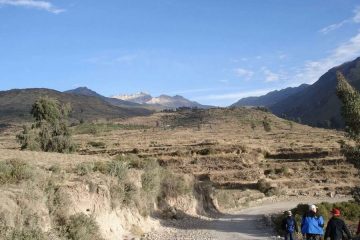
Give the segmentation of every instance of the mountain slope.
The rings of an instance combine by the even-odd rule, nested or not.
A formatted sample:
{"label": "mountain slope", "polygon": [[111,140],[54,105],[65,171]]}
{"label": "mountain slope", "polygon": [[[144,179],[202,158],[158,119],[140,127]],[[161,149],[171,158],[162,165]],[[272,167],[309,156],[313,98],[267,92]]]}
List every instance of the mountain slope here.
{"label": "mountain slope", "polygon": [[129,95],[125,95],[113,96],[113,98],[144,104],[155,107],[164,109],[171,108],[189,107],[190,108],[205,108],[203,109],[211,108],[211,106],[208,106],[200,104],[194,101],[191,101],[181,96],[177,95],[175,96],[161,95],[158,97],[153,97],[150,95],[146,93],[140,92],[140,93]]}
{"label": "mountain slope", "polygon": [[304,84],[301,85],[297,87],[290,87],[285,89],[279,90],[277,90],[270,92],[265,95],[257,97],[249,97],[240,99],[240,100],[232,105],[230,105],[234,107],[247,106],[261,106],[268,107],[277,103],[283,100],[292,95],[300,92],[307,88],[310,85]]}
{"label": "mountain slope", "polygon": [[70,103],[72,107],[73,111],[71,115],[71,118],[79,120],[81,119],[88,120],[115,118],[122,118],[134,116],[149,115],[152,111],[136,108],[132,109],[119,107],[110,104],[97,97],[64,93],[49,89],[15,89],[7,91],[0,91],[0,121],[5,122],[9,122],[27,120],[31,119],[30,111],[32,105],[36,99],[42,96],[46,96],[57,99],[63,103]]}
{"label": "mountain slope", "polygon": [[305,90],[291,96],[271,106],[270,105],[270,110],[277,115],[291,119],[297,119],[304,123],[314,126],[338,128],[345,126],[341,117],[340,110],[341,105],[339,100],[336,95],[336,88],[337,82],[336,75],[336,71],[341,71],[353,87],[359,90],[360,88],[360,57],[353,61],[345,63],[331,69],[326,73],[316,82],[312,85],[306,88]]}
{"label": "mountain slope", "polygon": [[121,107],[141,107],[141,105],[133,102],[121,100],[119,99],[106,97],[101,95],[94,91],[85,87],[80,87],[78,88],[66,91],[63,93],[68,93],[77,95],[90,96],[97,97],[113,105]]}

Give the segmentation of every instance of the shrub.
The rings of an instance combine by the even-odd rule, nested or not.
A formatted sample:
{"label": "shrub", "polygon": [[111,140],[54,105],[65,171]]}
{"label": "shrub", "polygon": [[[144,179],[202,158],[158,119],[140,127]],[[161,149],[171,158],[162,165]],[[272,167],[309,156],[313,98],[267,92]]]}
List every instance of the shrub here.
{"label": "shrub", "polygon": [[40,147],[40,143],[38,142],[36,134],[27,126],[24,125],[23,128],[22,132],[17,135],[16,134],[16,138],[21,147],[22,151],[23,150],[27,149],[33,151],[37,151],[41,149]]}
{"label": "shrub", "polygon": [[266,194],[266,193],[270,191],[271,187],[271,184],[267,181],[264,179],[260,179],[259,181],[258,179],[257,185],[257,189],[261,192]]}
{"label": "shrub", "polygon": [[141,177],[142,188],[144,192],[148,193],[152,196],[156,196],[158,194],[160,187],[161,175],[160,177],[161,171],[160,173],[161,170],[158,164],[155,160],[149,160],[147,164],[144,169],[144,172]]}
{"label": "shrub", "polygon": [[162,198],[167,198],[167,197],[171,198],[175,198],[189,193],[192,189],[186,181],[182,175],[176,175],[170,172],[166,171],[165,171],[163,175],[163,177],[161,181],[161,190],[160,188]]}
{"label": "shrub", "polygon": [[203,155],[207,155],[214,154],[215,151],[213,149],[209,148],[205,148],[200,150],[199,151],[198,149],[197,154]]}
{"label": "shrub", "polygon": [[122,181],[126,179],[128,172],[128,166],[127,162],[118,161],[114,160],[116,161],[112,161],[109,163],[109,167],[108,170],[110,175],[118,178],[119,181]]}
{"label": "shrub", "polygon": [[91,147],[102,148],[106,148],[106,144],[103,142],[98,142],[91,141],[87,143],[89,144],[87,145],[93,146]]}
{"label": "shrub", "polygon": [[[47,239],[44,234],[41,230],[37,228],[33,229],[23,228],[25,229],[13,229],[9,231],[3,239],[6,240],[45,240]],[[0,235],[1,237],[1,233]]]}
{"label": "shrub", "polygon": [[267,132],[270,132],[271,130],[270,119],[269,121],[268,117],[265,117],[262,123],[263,123],[264,130]]}
{"label": "shrub", "polygon": [[95,163],[89,162],[83,162],[79,164],[76,167],[76,172],[78,175],[83,176],[93,172],[95,167],[94,164]]}
{"label": "shrub", "polygon": [[99,228],[98,225],[94,219],[94,218],[88,216],[82,213],[77,213],[79,214],[71,215],[66,225],[66,234],[68,239],[75,240],[98,240],[102,239],[102,238],[99,232]]}
{"label": "shrub", "polygon": [[97,171],[103,174],[108,174],[109,172],[110,165],[109,162],[103,161],[96,161],[95,163],[94,161],[94,166],[93,171]]}
{"label": "shrub", "polygon": [[24,180],[30,179],[33,175],[34,173],[34,169],[32,168],[23,161],[21,160],[14,159],[5,162],[3,161],[0,162],[0,184],[11,183],[11,184],[16,183],[18,183]]}

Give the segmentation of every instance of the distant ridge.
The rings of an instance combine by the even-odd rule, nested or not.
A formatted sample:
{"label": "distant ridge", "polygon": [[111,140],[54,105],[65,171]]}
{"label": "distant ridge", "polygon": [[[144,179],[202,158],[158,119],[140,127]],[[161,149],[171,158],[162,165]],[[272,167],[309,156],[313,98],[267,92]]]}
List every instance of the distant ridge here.
{"label": "distant ridge", "polygon": [[271,91],[265,95],[257,97],[249,97],[240,99],[239,101],[231,105],[236,107],[243,106],[259,106],[268,107],[273,105],[285,99],[290,96],[302,91],[308,87],[310,85],[306,84],[303,84],[297,87],[291,87],[280,90]]}
{"label": "distant ridge", "polygon": [[336,88],[337,84],[336,73],[338,71],[342,72],[351,85],[360,91],[360,56],[354,60],[345,63],[331,69],[320,77],[318,81],[311,85],[307,85],[303,84],[296,88],[289,88],[278,91],[274,91],[260,97],[251,97],[242,99],[231,106],[264,106],[270,109],[277,116],[293,120],[312,126],[331,128],[344,128],[344,122],[340,113],[341,104],[336,95]]}
{"label": "distant ridge", "polygon": [[270,108],[272,112],[279,116],[297,120],[309,125],[321,127],[338,128],[344,127],[344,122],[342,119],[340,112],[341,104],[336,95],[336,85],[337,87],[336,71],[341,71],[352,86],[359,90],[360,90],[360,57],[354,60],[333,68],[320,77],[319,80],[304,90],[285,99],[271,106]]}
{"label": "distant ridge", "polygon": [[101,119],[124,118],[128,117],[148,115],[153,112],[149,110],[140,108],[128,108],[115,106],[95,96],[88,96],[75,94],[65,93],[49,89],[39,88],[34,88],[30,89],[16,89],[5,91],[0,91],[0,121],[3,122],[25,121],[31,119],[30,111],[33,103],[41,96],[46,96],[54,98],[63,103],[70,103],[74,112],[71,113],[71,118],[75,120],[92,120]]}

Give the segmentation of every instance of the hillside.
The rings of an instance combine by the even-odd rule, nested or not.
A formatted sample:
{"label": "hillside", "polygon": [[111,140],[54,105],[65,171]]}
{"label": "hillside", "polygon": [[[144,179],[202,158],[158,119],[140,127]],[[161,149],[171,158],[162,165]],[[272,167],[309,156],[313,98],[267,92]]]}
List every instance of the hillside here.
{"label": "hillside", "polygon": [[306,84],[303,84],[297,87],[291,87],[280,90],[271,91],[265,95],[257,97],[249,97],[240,99],[239,101],[231,105],[232,106],[236,107],[245,106],[259,106],[268,107],[273,105],[285,99],[290,96],[298,93],[302,91],[308,87],[310,85]]}
{"label": "hillside", "polygon": [[42,96],[46,96],[57,99],[63,103],[70,103],[73,109],[71,116],[71,118],[79,120],[81,119],[88,120],[115,118],[121,118],[142,115],[140,116],[151,114],[151,111],[145,109],[137,108],[132,109],[119,107],[114,106],[102,100],[97,97],[72,94],[59,92],[54,90],[46,89],[13,89],[15,90],[3,91],[0,92],[0,122],[11,122],[31,119],[30,112],[32,104],[34,103],[36,99]]}
{"label": "hillside", "polygon": [[[81,213],[92,217],[98,225],[100,233],[105,239],[179,239],[163,231],[163,227],[171,227],[174,222],[183,230],[186,237],[191,230],[204,229],[194,238],[178,238],[183,239],[202,239],[209,232],[204,228],[209,222],[218,223],[222,219],[211,218],[209,214],[228,210],[234,213],[234,208],[245,208],[252,205],[285,199],[289,202],[303,200],[338,199],[349,194],[354,187],[360,184],[358,170],[341,155],[339,141],[346,140],[342,132],[305,126],[279,118],[270,113],[254,109],[241,108],[205,110],[184,110],[123,119],[113,122],[78,125],[73,127],[74,139],[79,149],[76,154],[66,154],[20,151],[15,139],[16,130],[8,127],[0,137],[0,171],[15,168],[23,174],[2,174],[3,178],[12,184],[0,184],[0,212],[6,226],[14,227],[17,219],[28,219],[43,232],[51,236],[68,226],[68,222],[51,220],[75,217]],[[244,230],[244,221],[232,213],[231,224],[224,221],[222,231],[231,232]],[[269,121],[270,131],[265,131],[263,120]],[[15,226],[27,226],[27,220]],[[161,233],[145,234],[158,229]],[[92,131],[77,131],[86,127]],[[201,225],[191,224],[200,221]],[[44,239],[59,239],[50,237]]]}
{"label": "hillside", "polygon": [[303,123],[315,126],[336,128],[343,127],[344,124],[340,114],[340,102],[336,95],[336,88],[337,82],[336,75],[336,71],[341,71],[353,87],[359,90],[360,88],[360,57],[353,61],[345,63],[331,69],[326,73],[316,82],[304,90],[285,99],[271,106],[270,107],[271,111],[277,115],[296,120],[297,119]]}

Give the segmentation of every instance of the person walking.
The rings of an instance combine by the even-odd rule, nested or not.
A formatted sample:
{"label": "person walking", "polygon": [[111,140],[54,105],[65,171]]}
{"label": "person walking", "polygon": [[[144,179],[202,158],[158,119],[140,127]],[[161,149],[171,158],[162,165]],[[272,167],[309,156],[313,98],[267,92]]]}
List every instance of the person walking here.
{"label": "person walking", "polygon": [[309,211],[303,215],[301,225],[301,231],[304,238],[304,239],[309,240],[320,240],[323,234],[324,221],[322,216],[318,216],[317,213],[317,207],[314,205],[309,205]]}
{"label": "person walking", "polygon": [[336,208],[333,208],[331,212],[332,216],[333,215],[331,219],[328,221],[325,233],[325,235],[324,239],[327,240],[329,237],[330,239],[331,240],[342,240],[344,236],[343,233],[345,233],[347,237],[347,239],[352,239],[352,238],[351,234],[343,220],[339,218],[340,216],[340,210]]}
{"label": "person walking", "polygon": [[356,234],[359,235],[360,235],[360,219],[358,225],[358,226]]}
{"label": "person walking", "polygon": [[285,234],[284,239],[287,240],[295,240],[295,232],[298,232],[298,227],[295,219],[292,215],[292,212],[290,211],[286,211],[286,217],[283,219],[282,224],[282,229],[284,230]]}

